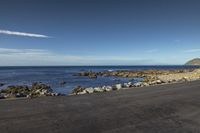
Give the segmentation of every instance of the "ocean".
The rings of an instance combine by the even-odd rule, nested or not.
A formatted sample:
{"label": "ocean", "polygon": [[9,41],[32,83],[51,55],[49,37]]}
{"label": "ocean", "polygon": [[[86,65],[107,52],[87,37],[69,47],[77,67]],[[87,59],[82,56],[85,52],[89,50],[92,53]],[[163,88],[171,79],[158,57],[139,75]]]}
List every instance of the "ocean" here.
{"label": "ocean", "polygon": [[[91,87],[107,85],[112,85],[118,83],[122,83],[130,81],[136,81],[141,79],[126,78],[112,77],[99,77],[96,79],[91,79],[87,77],[83,77],[73,76],[73,74],[83,71],[87,71],[89,70],[97,72],[100,71],[106,71],[127,70],[137,70],[158,69],[182,69],[197,68],[197,66],[50,66],[34,67],[28,66],[30,67],[17,67],[11,66],[13,67],[0,67],[0,83],[5,83],[5,85],[1,87],[0,88],[1,89],[5,88],[10,85],[30,85],[34,82],[41,82],[50,85],[52,89],[56,92],[63,93],[61,94],[66,94],[70,93],[73,88],[79,85],[85,87]],[[60,82],[65,80],[66,84],[61,86]]]}

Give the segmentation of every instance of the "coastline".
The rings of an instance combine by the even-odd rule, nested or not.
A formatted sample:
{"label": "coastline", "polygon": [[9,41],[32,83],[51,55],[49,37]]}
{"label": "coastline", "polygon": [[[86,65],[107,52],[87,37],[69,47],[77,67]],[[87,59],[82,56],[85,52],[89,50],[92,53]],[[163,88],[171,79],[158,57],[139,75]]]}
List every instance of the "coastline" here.
{"label": "coastline", "polygon": [[[175,83],[188,82],[200,79],[200,69],[178,69],[172,70],[174,69],[170,70],[144,70],[140,71],[126,70],[108,71],[100,72],[85,71],[75,74],[74,75],[74,76],[87,77],[95,80],[97,77],[104,76],[113,76],[118,77],[141,78],[142,80],[140,81],[126,82],[114,84],[109,86],[110,85],[99,86],[93,87],[89,87],[83,88],[85,87],[78,86],[72,90],[71,94],[67,94],[55,93],[49,85],[41,83],[33,83],[32,86],[21,85],[13,86],[8,86],[8,88],[0,91],[0,98],[3,99],[11,99],[26,98],[30,98],[48,96],[54,96],[79,95],[86,94],[99,93],[113,91],[128,89],[139,88],[149,86],[163,85]],[[65,84],[67,83],[63,80],[60,84]]]}
{"label": "coastline", "polygon": [[127,70],[108,72],[97,72],[88,71],[79,73],[77,76],[85,76],[91,78],[97,78],[97,76],[109,76],[128,77],[134,77],[143,78],[143,80],[135,83],[130,82],[121,84],[117,84],[110,86],[91,87],[87,88],[83,88],[80,86],[76,87],[72,92],[72,93],[68,95],[78,95],[96,93],[106,92],[124,89],[130,89],[143,87],[148,86],[162,85],[175,83],[188,82],[198,80],[200,79],[200,69],[181,69],[179,70],[154,70],[134,71],[127,71]]}

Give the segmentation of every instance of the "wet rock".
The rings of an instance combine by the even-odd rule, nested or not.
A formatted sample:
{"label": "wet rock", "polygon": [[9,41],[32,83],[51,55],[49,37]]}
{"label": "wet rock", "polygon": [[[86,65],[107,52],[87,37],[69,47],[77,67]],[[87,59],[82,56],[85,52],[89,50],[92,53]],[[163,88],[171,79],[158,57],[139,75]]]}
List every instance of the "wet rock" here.
{"label": "wet rock", "polygon": [[83,91],[85,89],[80,86],[78,86],[72,90],[72,94],[78,94],[78,93]]}
{"label": "wet rock", "polygon": [[30,92],[30,90],[28,86],[20,86],[16,85],[18,86],[9,86],[5,89],[0,90],[0,94],[4,94],[4,97],[7,98],[11,98],[22,97],[26,97],[26,94],[27,96]]}
{"label": "wet rock", "polygon": [[5,85],[4,83],[0,83],[0,87],[1,87]]}
{"label": "wet rock", "polygon": [[14,98],[25,97],[30,98],[34,97],[47,96],[53,96],[54,94],[52,89],[48,85],[40,83],[33,83],[31,87],[24,85],[21,86],[19,85],[8,86],[6,89],[0,90],[0,92],[1,96],[3,94],[5,98]]}
{"label": "wet rock", "polygon": [[81,72],[77,74],[74,74],[74,76],[83,76],[96,79],[98,75],[101,75],[101,73],[98,73],[90,71],[83,71],[85,72]]}
{"label": "wet rock", "polygon": [[60,80],[60,85],[65,85],[66,83],[63,79],[61,82]]}

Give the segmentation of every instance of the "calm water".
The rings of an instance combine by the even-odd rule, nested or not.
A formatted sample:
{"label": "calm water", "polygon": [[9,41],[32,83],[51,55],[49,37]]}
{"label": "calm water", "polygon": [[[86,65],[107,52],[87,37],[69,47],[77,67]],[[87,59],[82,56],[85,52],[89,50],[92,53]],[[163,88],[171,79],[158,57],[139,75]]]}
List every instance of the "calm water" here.
{"label": "calm water", "polygon": [[[92,79],[85,77],[81,77],[73,76],[73,74],[82,71],[92,70],[93,71],[103,71],[114,70],[112,71],[119,70],[136,70],[157,69],[171,69],[192,68],[197,68],[197,66],[80,66],[82,67],[74,66],[75,67],[69,66],[71,67],[68,66],[64,67],[0,67],[0,82],[2,83],[6,83],[6,85],[0,88],[4,88],[9,85],[31,85],[33,81],[34,82],[42,82],[48,84],[52,87],[55,92],[65,93],[65,94],[70,92],[75,86],[80,85],[86,87],[97,86],[108,85],[112,85],[118,83],[129,82],[127,81],[134,80],[131,78],[127,78],[105,77],[99,77],[96,79]],[[60,85],[60,81],[66,81],[66,85]]]}

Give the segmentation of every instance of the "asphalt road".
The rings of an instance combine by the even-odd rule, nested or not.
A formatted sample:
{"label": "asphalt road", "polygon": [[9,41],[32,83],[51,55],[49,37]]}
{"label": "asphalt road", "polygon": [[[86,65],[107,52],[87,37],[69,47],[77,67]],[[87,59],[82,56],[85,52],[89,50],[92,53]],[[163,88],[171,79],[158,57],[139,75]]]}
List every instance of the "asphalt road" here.
{"label": "asphalt road", "polygon": [[140,88],[103,93],[87,95],[55,97],[47,97],[31,99],[9,100],[0,100],[0,133],[200,133],[200,81],[195,81],[186,83]]}

